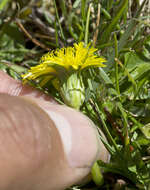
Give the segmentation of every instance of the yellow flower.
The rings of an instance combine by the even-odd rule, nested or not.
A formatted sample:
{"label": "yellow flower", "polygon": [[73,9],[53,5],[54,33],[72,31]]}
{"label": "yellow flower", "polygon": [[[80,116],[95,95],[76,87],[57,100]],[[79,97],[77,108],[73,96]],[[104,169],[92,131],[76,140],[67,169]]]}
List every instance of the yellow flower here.
{"label": "yellow flower", "polygon": [[47,82],[52,81],[52,85],[59,91],[66,104],[77,109],[81,106],[83,102],[85,97],[84,94],[84,90],[85,90],[82,77],[78,72],[88,67],[104,67],[106,66],[102,63],[107,61],[103,58],[99,57],[94,53],[98,50],[96,48],[90,47],[90,44],[86,46],[85,47],[83,42],[81,42],[77,44],[75,43],[73,47],[69,47],[58,49],[49,53],[45,54],[41,59],[39,65],[30,68],[27,74],[22,75],[23,79],[24,82],[36,80],[42,88]]}
{"label": "yellow flower", "polygon": [[45,78],[51,78],[50,75],[53,74],[58,74],[58,70],[54,67],[57,66],[62,67],[68,71],[72,69],[75,70],[81,70],[88,67],[92,67],[94,66],[98,67],[102,67],[106,66],[102,63],[107,61],[103,58],[99,57],[98,56],[94,54],[97,50],[98,49],[91,47],[90,49],[89,45],[85,47],[83,42],[81,42],[77,44],[75,42],[74,47],[70,47],[59,49],[56,50],[46,54],[42,57],[39,65],[30,68],[30,69],[27,74],[23,75],[22,75],[24,82],[27,78],[27,80],[33,80],[39,77],[48,75],[49,76]]}
{"label": "yellow flower", "polygon": [[91,47],[90,49],[89,45],[86,47],[85,47],[83,42],[78,43],[80,44],[74,44],[74,47],[70,47],[59,49],[50,53],[48,53],[42,57],[41,61],[42,63],[47,65],[48,66],[55,64],[59,65],[67,69],[67,71],[71,67],[75,70],[84,69],[85,67],[92,66],[104,67],[105,65],[101,63],[106,62],[106,60],[102,58],[100,58],[94,54],[97,50],[98,49]]}

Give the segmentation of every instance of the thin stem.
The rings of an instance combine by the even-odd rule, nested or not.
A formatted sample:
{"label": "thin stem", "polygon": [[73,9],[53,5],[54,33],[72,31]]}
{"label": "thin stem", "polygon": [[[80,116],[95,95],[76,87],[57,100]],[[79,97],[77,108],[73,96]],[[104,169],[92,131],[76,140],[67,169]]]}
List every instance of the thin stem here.
{"label": "thin stem", "polygon": [[106,132],[110,141],[111,141],[113,145],[117,152],[118,151],[119,151],[118,147],[116,143],[111,135],[105,122],[102,117],[101,119],[104,129]]}
{"label": "thin stem", "polygon": [[58,32],[56,22],[56,18],[54,23],[55,31],[55,36],[56,46],[59,47],[58,36]]}
{"label": "thin stem", "polygon": [[117,102],[117,105],[122,115],[123,120],[124,122],[123,121],[124,125],[124,131],[125,137],[124,142],[125,146],[129,145],[130,141],[128,133],[128,126],[127,115],[123,108],[122,104],[119,102]]}
{"label": "thin stem", "polygon": [[91,172],[93,180],[97,186],[99,186],[103,185],[104,181],[104,178],[101,172],[101,170],[98,163],[96,161],[93,165],[92,170],[91,168]]}
{"label": "thin stem", "polygon": [[81,9],[82,19],[84,23],[86,20],[86,16],[85,15],[86,11],[85,13],[86,5],[86,0],[82,0],[81,3]]}
{"label": "thin stem", "polygon": [[97,45],[96,44],[97,39],[99,30],[100,18],[100,10],[101,6],[99,2],[98,4],[98,10],[97,15],[96,26],[96,30],[94,34],[93,41],[93,46]]}
{"label": "thin stem", "polygon": [[118,58],[118,45],[116,33],[114,33],[114,39],[115,51],[115,57]]}
{"label": "thin stem", "polygon": [[118,146],[117,145],[110,133],[106,124],[103,118],[101,117],[100,116],[100,111],[98,111],[99,109],[97,105],[92,102],[92,100],[89,101],[89,102],[92,107],[96,113],[100,122],[100,124],[101,122],[106,133],[109,140],[112,144],[116,150],[118,153],[119,151]]}
{"label": "thin stem", "polygon": [[[118,69],[118,64],[119,63],[115,62],[115,81],[116,85],[115,83],[116,87],[116,90],[119,96],[120,94],[119,82]],[[115,52],[115,58],[118,58],[118,43],[116,33],[114,33],[114,38]]]}
{"label": "thin stem", "polygon": [[104,111],[107,117],[107,119],[110,123],[114,129],[117,133],[118,135],[121,139],[124,144],[124,135],[123,137],[121,130],[120,129],[121,127],[117,124],[116,120],[115,122],[111,114],[107,109],[108,108],[104,107]]}
{"label": "thin stem", "polygon": [[54,5],[56,16],[57,21],[60,29],[60,33],[62,38],[64,42],[66,41],[62,28],[61,24],[60,23],[60,19],[58,14],[57,5],[56,7],[56,2],[57,1],[53,0],[54,4]]}
{"label": "thin stem", "polygon": [[30,40],[35,44],[43,49],[47,50],[48,51],[51,49],[46,46],[44,46],[46,45],[42,43],[33,37],[32,38],[31,34],[28,33],[28,32],[24,27],[21,22],[17,19],[16,18],[16,23],[18,26]]}
{"label": "thin stem", "polygon": [[86,46],[88,43],[88,39],[89,31],[89,27],[90,15],[91,9],[91,5],[90,3],[88,10],[86,22],[85,35],[85,40],[84,41]]}
{"label": "thin stem", "polygon": [[114,0],[109,0],[107,6],[107,10],[110,10],[111,9],[114,2]]}

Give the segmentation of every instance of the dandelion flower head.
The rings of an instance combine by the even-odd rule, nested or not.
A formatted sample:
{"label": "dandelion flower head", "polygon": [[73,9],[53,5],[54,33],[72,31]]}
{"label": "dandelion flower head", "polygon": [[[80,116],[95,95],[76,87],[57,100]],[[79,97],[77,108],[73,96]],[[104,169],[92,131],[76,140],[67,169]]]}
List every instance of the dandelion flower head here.
{"label": "dandelion flower head", "polygon": [[73,47],[68,47],[55,50],[48,53],[43,56],[40,61],[40,64],[36,66],[30,68],[27,74],[23,75],[22,74],[23,80],[29,79],[27,80],[33,80],[37,78],[45,75],[47,76],[47,80],[51,78],[50,74],[58,74],[58,72],[55,66],[58,66],[63,68],[67,71],[74,70],[74,71],[78,70],[82,70],[88,67],[104,67],[106,66],[102,63],[106,62],[105,58],[99,57],[94,53],[98,50],[96,48],[92,47],[91,48],[89,43],[86,47],[83,42],[79,42],[81,43],[75,43]]}

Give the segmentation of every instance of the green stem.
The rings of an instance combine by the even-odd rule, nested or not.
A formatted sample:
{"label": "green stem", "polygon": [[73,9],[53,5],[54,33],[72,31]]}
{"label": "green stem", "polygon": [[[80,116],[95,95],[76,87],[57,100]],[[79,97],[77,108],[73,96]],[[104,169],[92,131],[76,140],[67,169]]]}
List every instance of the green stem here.
{"label": "green stem", "polygon": [[[115,65],[115,76],[116,90],[120,98],[120,93],[119,82],[118,69],[118,64],[116,60]],[[118,43],[116,34],[114,32],[114,38],[115,52],[115,57],[118,58]]]}
{"label": "green stem", "polygon": [[91,170],[92,178],[96,185],[98,186],[102,186],[104,182],[104,179],[99,166],[97,162],[95,162]]}
{"label": "green stem", "polygon": [[[107,126],[103,118],[101,116],[101,121],[103,125],[103,127],[105,131],[105,132],[107,135],[108,139],[112,144],[117,152],[119,152],[119,150],[117,145],[110,132],[109,131]],[[100,111],[99,108],[97,104],[95,104],[97,111],[98,109],[98,111],[100,115]]]}
{"label": "green stem", "polygon": [[60,21],[57,8],[56,3],[56,2],[57,1],[53,0],[54,4],[54,5],[56,16],[57,21],[60,29],[60,33],[62,38],[64,41],[65,43],[66,40],[63,32],[62,27],[60,23]]}
{"label": "green stem", "polygon": [[55,36],[56,46],[59,47],[58,36],[58,32],[56,23],[56,19],[54,23],[55,31]]}
{"label": "green stem", "polygon": [[122,115],[123,119],[124,123],[123,121],[124,125],[124,128],[125,142],[124,141],[125,146],[128,146],[130,142],[129,136],[128,133],[128,125],[127,114],[126,114],[122,105],[120,102],[117,102],[117,106],[119,109]]}
{"label": "green stem", "polygon": [[82,19],[84,23],[86,20],[86,15],[85,17],[86,13],[86,0],[82,0],[81,3],[81,9]]}
{"label": "green stem", "polygon": [[110,10],[112,8],[114,1],[115,0],[108,0],[107,9],[108,10]]}
{"label": "green stem", "polygon": [[85,38],[84,42],[85,40],[85,45],[89,44],[88,43],[88,40],[89,28],[90,14],[91,9],[91,5],[90,3],[88,10],[86,22],[85,34]]}

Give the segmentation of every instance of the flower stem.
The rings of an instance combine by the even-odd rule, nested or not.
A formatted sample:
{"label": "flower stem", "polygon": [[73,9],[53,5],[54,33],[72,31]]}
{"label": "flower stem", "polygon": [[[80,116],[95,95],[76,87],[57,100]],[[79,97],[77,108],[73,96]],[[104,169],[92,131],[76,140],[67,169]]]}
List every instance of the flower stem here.
{"label": "flower stem", "polygon": [[99,186],[103,185],[104,181],[104,179],[99,166],[97,162],[95,162],[91,170],[91,172],[93,180],[97,186]]}

